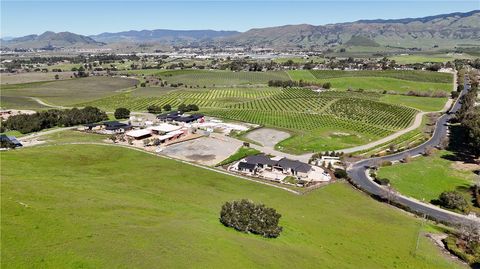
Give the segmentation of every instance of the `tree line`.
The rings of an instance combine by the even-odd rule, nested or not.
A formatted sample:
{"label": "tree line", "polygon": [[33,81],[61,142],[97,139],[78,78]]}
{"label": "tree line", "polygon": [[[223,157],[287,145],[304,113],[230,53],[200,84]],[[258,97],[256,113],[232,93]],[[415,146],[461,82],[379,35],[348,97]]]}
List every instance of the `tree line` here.
{"label": "tree line", "polygon": [[34,114],[22,114],[9,117],[6,121],[2,122],[2,129],[7,130],[17,130],[23,134],[40,131],[44,129],[51,128],[57,126],[62,126],[67,127],[82,124],[93,123],[103,121],[109,119],[106,113],[95,107],[88,106],[82,109],[75,108],[64,110],[59,110],[55,109],[38,112]]}
{"label": "tree line", "polygon": [[460,123],[460,127],[462,130],[463,137],[462,137],[465,145],[464,150],[471,154],[475,157],[480,157],[480,106],[475,106],[476,101],[478,94],[478,85],[475,83],[473,83],[471,88],[462,98],[462,104],[461,108],[457,111],[456,116],[456,120]]}
{"label": "tree line", "polygon": [[285,88],[290,87],[299,87],[316,86],[321,87],[325,89],[329,89],[331,88],[331,84],[330,82],[320,83],[308,82],[301,80],[297,81],[287,80],[286,81],[280,80],[272,80],[268,81],[268,86],[271,87],[281,87]]}

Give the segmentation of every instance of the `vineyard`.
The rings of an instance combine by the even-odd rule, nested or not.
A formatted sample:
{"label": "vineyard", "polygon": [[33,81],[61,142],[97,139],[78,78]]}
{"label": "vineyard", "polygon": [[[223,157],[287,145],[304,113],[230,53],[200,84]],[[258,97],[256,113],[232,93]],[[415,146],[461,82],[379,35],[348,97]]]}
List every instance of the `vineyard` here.
{"label": "vineyard", "polygon": [[411,122],[418,110],[404,106],[388,104],[379,101],[383,95],[378,93],[331,91],[319,93],[308,89],[300,88],[213,88],[209,89],[180,89],[163,92],[155,97],[145,97],[142,93],[136,95],[135,91],[105,98],[78,105],[92,105],[111,111],[118,107],[125,107],[135,111],[145,111],[148,106],[153,104],[161,106],[169,104],[175,107],[182,103],[189,104],[197,104],[204,114],[226,119],[254,123],[267,126],[285,129],[295,134],[303,134],[314,133],[320,130],[327,130],[340,131],[357,137],[353,140],[365,141],[386,136],[397,130],[406,128]]}

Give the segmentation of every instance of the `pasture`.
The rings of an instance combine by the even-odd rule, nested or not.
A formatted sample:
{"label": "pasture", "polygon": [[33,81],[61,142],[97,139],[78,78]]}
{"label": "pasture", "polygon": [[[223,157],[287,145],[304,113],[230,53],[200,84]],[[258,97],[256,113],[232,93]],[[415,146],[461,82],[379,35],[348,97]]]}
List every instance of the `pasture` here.
{"label": "pasture", "polygon": [[59,75],[59,80],[70,79],[73,77],[73,72],[51,72],[47,73],[41,72],[29,72],[27,73],[12,74],[8,73],[0,73],[0,84],[3,85],[13,84],[28,83],[42,81],[55,81],[55,75]]}
{"label": "pasture", "polygon": [[319,83],[331,82],[333,88],[341,90],[350,89],[359,89],[383,91],[394,91],[400,93],[404,93],[410,91],[429,91],[434,92],[438,91],[448,93],[452,90],[452,85],[453,78],[451,74],[434,72],[420,71],[401,71],[397,70],[377,71],[368,71],[370,70],[356,71],[326,70],[293,70],[287,72],[292,80],[301,80]]}
{"label": "pasture", "polygon": [[168,82],[169,84],[174,83],[182,83],[192,87],[197,85],[201,87],[205,86],[208,87],[225,86],[229,87],[236,86],[261,85],[266,85],[269,80],[289,80],[288,75],[283,71],[253,72],[247,72],[241,71],[237,72],[214,70],[176,70],[172,71],[161,72],[157,74],[161,79]]}
{"label": "pasture", "polygon": [[31,97],[39,99],[50,105],[65,106],[70,106],[77,103],[89,101],[115,94],[135,85],[137,81],[133,79],[129,79],[112,77],[86,77],[88,78],[73,79],[60,81],[44,82],[38,82],[19,84],[6,85],[2,86],[1,97],[1,108],[34,109],[43,108],[43,106],[34,101]]}
{"label": "pasture", "polygon": [[449,61],[453,61],[452,62],[456,59],[470,59],[473,57],[467,54],[430,54],[432,55],[425,54],[416,54],[414,55],[400,55],[389,57],[390,60],[395,60],[397,63],[402,64],[425,63],[444,63]]}
{"label": "pasture", "polygon": [[447,98],[423,97],[410,96],[402,95],[398,95],[384,94],[379,100],[386,103],[393,104],[408,106],[425,112],[439,111],[443,109],[447,101]]}
{"label": "pasture", "polygon": [[[62,146],[35,147],[1,153],[1,172],[1,236],[2,268],[173,268],[369,268],[465,268],[445,257],[421,232],[425,231],[419,221],[412,217],[378,202],[342,183],[335,183],[305,195],[299,196],[281,190],[120,147],[93,145],[66,145]],[[243,234],[221,225],[218,220],[220,208],[224,201],[245,198],[276,208],[282,215],[280,225],[285,228],[278,239],[268,239],[250,234]]]}
{"label": "pasture", "polygon": [[461,170],[455,167],[455,162],[449,160],[441,157],[453,154],[447,151],[438,151],[433,156],[425,157],[419,157],[414,159],[409,163],[405,163],[381,168],[378,173],[379,178],[389,178],[393,187],[401,193],[422,200],[430,201],[437,198],[444,191],[458,190],[463,191],[467,188],[472,185],[475,174],[471,171],[465,170]]}

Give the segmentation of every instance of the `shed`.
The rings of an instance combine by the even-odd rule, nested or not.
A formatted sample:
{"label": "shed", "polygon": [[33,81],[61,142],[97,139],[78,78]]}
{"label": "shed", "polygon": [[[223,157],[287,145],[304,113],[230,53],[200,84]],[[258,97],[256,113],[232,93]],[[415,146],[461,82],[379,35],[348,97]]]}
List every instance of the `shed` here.
{"label": "shed", "polygon": [[136,130],[132,130],[127,132],[126,135],[135,139],[140,139],[145,138],[151,136],[150,130],[148,129],[138,129]]}

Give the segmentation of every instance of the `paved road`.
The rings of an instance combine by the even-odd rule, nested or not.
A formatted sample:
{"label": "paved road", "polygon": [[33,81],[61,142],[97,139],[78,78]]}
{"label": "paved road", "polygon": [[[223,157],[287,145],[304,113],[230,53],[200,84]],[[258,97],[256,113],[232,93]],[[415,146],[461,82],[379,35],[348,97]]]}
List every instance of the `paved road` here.
{"label": "paved road", "polygon": [[[443,115],[438,119],[434,133],[430,140],[416,147],[406,151],[382,157],[363,160],[349,166],[347,171],[353,182],[364,191],[371,194],[381,196],[385,196],[386,190],[382,187],[371,180],[368,175],[368,166],[374,166],[380,162],[387,161],[398,161],[403,159],[407,156],[413,156],[423,154],[427,147],[433,147],[439,145],[444,137],[447,135],[448,128],[447,123],[453,116],[452,114],[456,112],[461,106],[461,102],[457,101],[449,112]],[[407,207],[421,215],[425,215],[440,221],[454,224],[471,218],[439,208],[402,195],[394,192],[391,197],[395,202]],[[465,81],[465,88],[458,100],[469,90],[470,86]]]}

